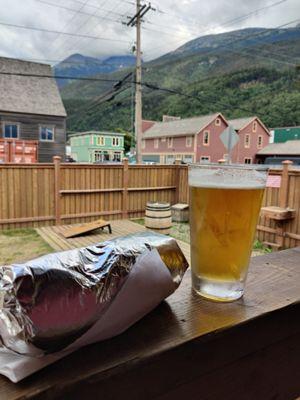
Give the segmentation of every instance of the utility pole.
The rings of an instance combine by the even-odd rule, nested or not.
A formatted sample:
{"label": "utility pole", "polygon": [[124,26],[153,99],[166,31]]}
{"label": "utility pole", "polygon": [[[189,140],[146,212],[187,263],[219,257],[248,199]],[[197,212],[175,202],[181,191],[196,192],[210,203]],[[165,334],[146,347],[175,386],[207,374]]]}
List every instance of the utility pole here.
{"label": "utility pole", "polygon": [[141,7],[140,0],[136,0],[136,16],[137,14],[136,23],[136,83],[135,106],[135,127],[136,149],[136,160],[138,164],[142,164],[142,156],[141,152],[142,144],[142,84],[141,86],[142,80],[142,70],[141,47],[141,18],[140,14]]}
{"label": "utility pole", "polygon": [[136,41],[135,45],[136,57],[136,68],[135,91],[135,130],[136,152],[136,160],[138,164],[142,163],[142,154],[141,150],[142,136],[142,62],[141,39],[141,25],[143,16],[145,16],[147,12],[153,9],[150,3],[147,5],[141,5],[141,0],[136,0],[136,13],[133,17],[129,17],[129,22],[125,25],[129,26],[136,27]]}

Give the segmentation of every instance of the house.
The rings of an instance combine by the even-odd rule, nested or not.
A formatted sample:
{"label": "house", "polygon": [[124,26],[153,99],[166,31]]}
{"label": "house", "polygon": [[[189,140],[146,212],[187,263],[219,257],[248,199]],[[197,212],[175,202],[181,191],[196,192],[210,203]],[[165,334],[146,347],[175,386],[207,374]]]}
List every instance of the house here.
{"label": "house", "polygon": [[262,149],[258,152],[257,156],[261,163],[270,164],[281,164],[283,161],[288,160],[293,161],[295,165],[300,165],[300,140],[291,140],[283,143],[272,143],[268,145]]}
{"label": "house", "polygon": [[[53,156],[61,156],[64,160],[65,154],[66,132],[66,112],[55,79],[48,76],[52,76],[51,66],[49,65],[8,58],[0,57],[0,139],[3,144],[3,150],[6,154],[5,161],[14,161],[9,157],[16,145],[30,148],[31,145],[35,140],[37,148],[37,157],[34,158],[41,162],[52,162]],[[26,161],[22,157],[17,160],[22,163]]]}
{"label": "house", "polygon": [[93,131],[91,131],[73,134],[70,138],[71,156],[75,161],[82,162],[94,162],[117,161],[121,161],[124,156],[124,133]]}
{"label": "house", "polygon": [[256,155],[260,150],[269,144],[270,136],[270,132],[266,126],[262,122],[257,116],[251,116],[253,117],[242,118],[230,120],[228,122],[234,129],[238,135],[239,139],[237,143],[233,148],[231,158],[234,163],[250,164],[258,162],[259,160]]}
{"label": "house", "polygon": [[223,143],[220,139],[220,136],[228,126],[228,123],[220,112],[216,114],[190,118],[181,119],[177,117],[164,116],[163,121],[154,123],[147,129],[143,132],[142,145],[142,156],[144,162],[153,162],[167,164],[172,164],[176,160],[180,160],[187,163],[196,162],[216,162],[225,156],[227,151]]}
{"label": "house", "polygon": [[271,138],[270,143],[282,143],[291,140],[300,140],[300,126],[296,126],[292,127],[285,127],[273,128],[271,131]]}

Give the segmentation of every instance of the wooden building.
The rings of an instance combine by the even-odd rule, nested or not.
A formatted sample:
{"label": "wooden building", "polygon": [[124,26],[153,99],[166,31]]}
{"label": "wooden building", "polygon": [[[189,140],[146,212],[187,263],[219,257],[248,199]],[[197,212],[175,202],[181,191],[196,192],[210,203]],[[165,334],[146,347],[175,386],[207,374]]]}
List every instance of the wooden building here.
{"label": "wooden building", "polygon": [[50,65],[36,63],[1,57],[0,60],[0,139],[5,139],[5,142],[10,143],[17,141],[25,146],[27,141],[37,141],[37,160],[40,162],[51,162],[54,155],[61,156],[63,160],[65,156],[66,132],[66,112],[55,79],[47,76],[52,76],[52,71]]}
{"label": "wooden building", "polygon": [[228,150],[225,144],[229,126],[233,127],[238,136],[234,143],[231,156],[232,163],[243,163],[250,164],[259,161],[256,155],[263,148],[269,144],[270,132],[260,119],[255,116],[227,121],[221,113],[216,114],[182,119],[178,117],[164,116],[162,122],[147,121],[143,121],[143,136],[142,147],[143,161],[166,164],[173,164],[176,159],[186,163],[197,162],[217,162],[222,159],[228,159]]}
{"label": "wooden building", "polygon": [[217,114],[181,119],[177,117],[164,116],[162,122],[150,123],[154,121],[147,121],[150,127],[143,132],[142,153],[144,162],[152,162],[166,164],[173,164],[176,159],[186,163],[197,162],[216,162],[223,157],[227,151],[220,139],[220,135],[228,128],[228,123],[220,113]]}
{"label": "wooden building", "polygon": [[270,132],[268,129],[258,117],[252,116],[253,117],[240,118],[227,121],[234,129],[238,135],[239,139],[232,151],[232,161],[235,163],[250,164],[259,162],[260,160],[257,156],[258,152],[269,144],[270,138]]}
{"label": "wooden building", "polygon": [[99,162],[99,163],[106,162],[121,162],[124,156],[124,133],[97,131],[87,131],[89,132],[84,132],[73,134],[70,138],[71,156],[73,160],[80,162],[92,162],[90,163]]}

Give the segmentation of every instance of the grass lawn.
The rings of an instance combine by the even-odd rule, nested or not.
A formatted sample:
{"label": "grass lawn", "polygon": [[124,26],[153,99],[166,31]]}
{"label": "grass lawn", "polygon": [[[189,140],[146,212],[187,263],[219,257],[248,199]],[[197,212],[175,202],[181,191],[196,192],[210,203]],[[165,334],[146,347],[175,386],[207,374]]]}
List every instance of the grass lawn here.
{"label": "grass lawn", "polygon": [[[189,223],[182,223],[172,222],[172,226],[170,235],[176,239],[189,243],[190,243],[190,228]],[[257,240],[254,243],[253,249],[252,256],[261,255],[267,253],[269,253],[271,250],[267,248],[261,243]],[[134,219],[133,222],[140,223],[138,224],[144,225],[144,219],[142,218],[140,219]]]}
{"label": "grass lawn", "polygon": [[54,251],[39,235],[34,229],[25,229],[20,229],[0,231],[0,265],[23,262]]}

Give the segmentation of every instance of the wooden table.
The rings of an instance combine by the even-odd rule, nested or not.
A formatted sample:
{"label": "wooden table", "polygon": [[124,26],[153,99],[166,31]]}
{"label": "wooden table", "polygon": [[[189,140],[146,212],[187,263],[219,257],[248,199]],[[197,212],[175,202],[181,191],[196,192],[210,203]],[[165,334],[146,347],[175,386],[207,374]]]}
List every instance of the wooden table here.
{"label": "wooden table", "polygon": [[192,293],[190,286],[190,272],[187,273],[180,289],[165,302],[124,334],[111,340],[84,348],[18,384],[13,384],[4,378],[0,378],[0,399],[44,399],[94,399],[123,399],[138,400],[157,399],[161,400],[188,399],[212,400],[216,399],[263,400],[294,400],[300,393],[300,248],[252,258],[246,293],[243,299],[233,303],[219,304],[203,300]]}

